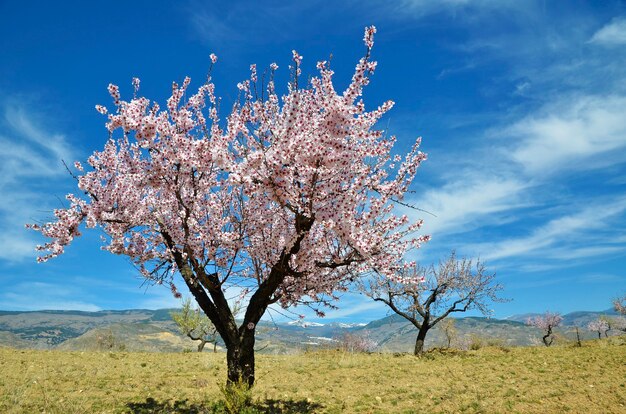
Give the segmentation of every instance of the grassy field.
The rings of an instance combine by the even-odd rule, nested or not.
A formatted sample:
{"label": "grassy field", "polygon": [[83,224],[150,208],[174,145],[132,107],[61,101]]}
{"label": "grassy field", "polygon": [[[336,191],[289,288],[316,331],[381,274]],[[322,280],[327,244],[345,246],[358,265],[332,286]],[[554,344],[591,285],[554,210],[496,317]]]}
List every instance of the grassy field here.
{"label": "grassy field", "polygon": [[[329,351],[286,356],[258,355],[257,360],[257,384],[252,392],[256,408],[259,412],[293,413],[309,412],[332,413],[464,413],[626,413],[626,337],[586,342],[581,349],[567,346],[545,348],[485,348],[473,351],[431,352],[419,359],[410,355],[378,354],[353,354],[337,351]],[[212,413],[222,396],[219,385],[225,378],[225,354],[190,354],[77,352],[0,349],[0,412],[5,413],[170,413]]]}

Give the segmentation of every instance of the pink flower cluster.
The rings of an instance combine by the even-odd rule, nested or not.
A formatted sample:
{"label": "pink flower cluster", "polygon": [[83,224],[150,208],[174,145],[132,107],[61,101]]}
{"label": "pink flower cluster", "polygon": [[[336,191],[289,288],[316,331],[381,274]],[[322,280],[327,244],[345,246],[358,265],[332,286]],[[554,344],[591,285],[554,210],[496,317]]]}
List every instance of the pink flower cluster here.
{"label": "pink flower cluster", "polygon": [[533,326],[545,331],[550,330],[560,325],[563,319],[559,313],[546,312],[545,314],[533,317],[527,319],[526,324],[530,326]]}

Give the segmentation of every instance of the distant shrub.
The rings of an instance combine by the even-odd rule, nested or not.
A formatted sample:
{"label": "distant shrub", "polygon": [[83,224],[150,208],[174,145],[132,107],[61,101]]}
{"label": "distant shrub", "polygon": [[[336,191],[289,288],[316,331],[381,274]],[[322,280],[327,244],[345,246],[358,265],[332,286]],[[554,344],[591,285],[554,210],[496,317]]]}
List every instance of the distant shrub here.
{"label": "distant shrub", "polygon": [[118,341],[111,329],[106,330],[106,331],[98,333],[96,337],[96,345],[98,350],[103,351],[126,351],[126,345]]}
{"label": "distant shrub", "polygon": [[484,346],[484,342],[482,338],[476,334],[471,334],[469,340],[468,348],[471,350],[476,350],[480,349]]}
{"label": "distant shrub", "polygon": [[348,352],[373,352],[378,345],[376,341],[372,340],[367,332],[361,334],[348,332],[334,339],[341,350]]}
{"label": "distant shrub", "polygon": [[486,346],[498,348],[502,349],[507,348],[506,342],[504,339],[500,338],[496,338],[490,337],[491,338],[486,338],[485,341]]}
{"label": "distant shrub", "polygon": [[478,350],[485,347],[490,347],[497,348],[504,351],[510,351],[504,339],[500,338],[490,337],[484,337],[474,333],[469,336],[470,337],[465,337],[459,340],[459,349],[472,350]]}
{"label": "distant shrub", "polygon": [[456,343],[456,347],[457,349],[466,351],[470,349],[471,339],[470,337],[466,336],[460,336],[459,338],[458,336]]}

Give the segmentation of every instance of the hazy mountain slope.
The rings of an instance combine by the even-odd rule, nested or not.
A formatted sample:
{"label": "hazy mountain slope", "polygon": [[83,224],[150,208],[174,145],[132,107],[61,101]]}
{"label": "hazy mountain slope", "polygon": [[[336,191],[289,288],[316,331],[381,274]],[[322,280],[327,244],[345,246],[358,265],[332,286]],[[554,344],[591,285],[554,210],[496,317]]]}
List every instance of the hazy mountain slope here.
{"label": "hazy mountain slope", "polygon": [[188,338],[165,330],[160,326],[153,324],[141,322],[127,323],[116,323],[90,330],[78,337],[69,339],[60,344],[55,348],[63,350],[122,350],[138,352],[179,352],[185,349],[195,350],[197,345]]}
{"label": "hazy mountain slope", "polygon": [[[469,317],[465,318],[455,318],[455,324],[457,331],[456,337],[451,346],[466,346],[472,341],[488,342],[510,346],[526,346],[538,344],[541,337],[541,331],[535,328],[527,326],[519,321],[477,317]],[[413,350],[418,330],[409,322],[398,315],[394,315],[375,321],[357,330],[377,342],[379,351],[404,352],[409,352]],[[446,346],[446,339],[440,323],[429,331],[425,343],[426,348]],[[572,341],[576,338],[575,327],[570,325],[566,325],[555,330],[555,334],[563,340]],[[577,312],[572,316],[563,319],[569,321],[580,321],[597,319],[599,312]],[[582,325],[579,331],[581,339],[589,339],[598,338],[596,333],[587,331]]]}
{"label": "hazy mountain slope", "polygon": [[[113,336],[116,348],[121,346],[130,351],[162,351],[177,352],[186,349],[196,350],[196,343],[180,335],[170,316],[173,309],[145,310],[133,310],[90,312],[66,311],[10,312],[0,310],[0,346],[24,347],[45,349],[54,348],[73,350],[89,350],[102,348],[102,341],[97,337]],[[412,352],[417,331],[409,322],[395,314],[362,326],[338,323],[319,324],[300,321],[277,324],[262,322],[258,325],[256,350],[263,353],[283,354],[324,347],[337,347],[337,340],[348,332],[366,335],[377,343],[379,351],[402,352]],[[455,319],[458,332],[454,346],[466,345],[472,339],[478,338],[511,346],[536,344],[541,332],[514,319],[524,319],[529,315],[517,315],[506,320],[471,317]],[[585,329],[587,323],[603,314],[613,313],[608,312],[575,312],[564,316],[565,325],[579,325],[583,338],[592,338],[597,335]],[[427,336],[426,347],[443,346],[446,342],[440,326],[436,326]],[[557,334],[572,339],[576,336],[571,326],[566,326],[557,330]],[[212,350],[210,343],[206,349]]]}
{"label": "hazy mountain slope", "polygon": [[24,340],[17,335],[11,332],[4,331],[0,331],[0,347],[24,348],[34,347],[29,341]]}
{"label": "hazy mountain slope", "polygon": [[[567,326],[577,326],[583,328],[590,322],[599,318],[599,317],[604,315],[613,317],[618,316],[617,312],[613,309],[607,309],[607,310],[598,312],[594,311],[577,311],[566,314],[563,315],[563,320],[562,325]],[[511,321],[516,321],[524,323],[531,317],[539,316],[542,314],[536,313],[528,313],[526,314],[520,314],[507,317],[506,320]]]}

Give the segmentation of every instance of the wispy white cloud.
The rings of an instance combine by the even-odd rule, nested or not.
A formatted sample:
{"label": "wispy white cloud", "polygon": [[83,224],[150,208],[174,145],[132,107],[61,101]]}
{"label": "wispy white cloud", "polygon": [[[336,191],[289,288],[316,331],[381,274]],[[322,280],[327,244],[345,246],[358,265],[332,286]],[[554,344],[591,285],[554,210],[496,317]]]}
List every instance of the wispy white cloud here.
{"label": "wispy white cloud", "polygon": [[133,307],[144,309],[181,308],[181,300],[174,297],[171,291],[167,287],[156,285],[143,290],[143,296],[137,301],[133,303]]}
{"label": "wispy white cloud", "polygon": [[442,0],[438,1],[420,0],[404,0],[399,3],[398,12],[414,18],[419,18],[438,13],[446,13],[459,18],[477,18],[478,15],[496,13],[509,13],[514,10],[520,12],[527,8],[527,2],[522,2],[511,0]]}
{"label": "wispy white cloud", "polygon": [[609,254],[618,252],[626,247],[626,243],[619,240],[615,241],[608,237],[606,232],[615,228],[616,223],[623,222],[626,217],[626,197],[611,202],[595,203],[570,214],[555,218],[542,225],[537,226],[527,235],[507,238],[496,242],[481,243],[473,245],[469,248],[485,259],[494,262],[499,261],[532,257],[536,259],[562,261],[561,266],[567,266],[573,260]]}
{"label": "wispy white cloud", "polygon": [[[245,3],[232,2],[226,7],[218,7],[214,4],[194,0],[189,2],[186,8],[186,15],[189,20],[193,35],[203,42],[215,47],[219,46],[222,52],[232,53],[238,50],[232,45],[274,43],[288,40],[293,42],[294,36],[319,32],[319,26],[314,23],[314,19],[302,19],[302,16],[308,16],[333,15],[330,10],[322,6],[322,1],[296,2],[276,2],[268,7],[252,7]],[[352,7],[356,4],[347,3],[333,5],[333,13],[339,8]],[[344,22],[344,24],[354,24],[354,22]],[[227,49],[222,45],[228,45]]]}
{"label": "wispy white cloud", "polygon": [[231,42],[241,40],[240,34],[233,25],[229,24],[227,19],[222,18],[214,13],[214,11],[207,9],[193,7],[193,11],[190,10],[189,17],[192,27],[198,37],[209,44],[219,44],[226,41]]}
{"label": "wispy white cloud", "polygon": [[504,220],[500,213],[507,212],[527,205],[519,195],[528,185],[514,178],[501,178],[479,171],[469,171],[465,170],[462,174],[453,176],[447,184],[440,188],[430,190],[419,195],[419,207],[435,215],[426,217],[423,231],[436,237],[453,234],[469,232],[483,226]]}
{"label": "wispy white cloud", "polygon": [[613,19],[613,20],[594,33],[589,42],[592,43],[604,46],[617,46],[626,45],[626,18],[621,17]]}
{"label": "wispy white cloud", "polygon": [[102,309],[94,304],[86,301],[76,300],[77,297],[82,297],[84,293],[80,288],[59,284],[40,282],[22,282],[14,285],[0,294],[0,309],[28,311],[33,310],[69,310],[98,311]]}
{"label": "wispy white cloud", "polygon": [[[626,96],[592,96],[584,95],[564,97],[521,119],[505,130],[502,134],[519,143],[513,146],[512,159],[520,163],[528,175],[545,174],[560,170],[581,170],[603,166],[615,162],[623,162],[626,157],[615,150],[626,149],[626,118],[624,110],[626,106]],[[602,159],[593,161],[594,155],[603,155]]]}
{"label": "wispy white cloud", "polygon": [[626,276],[619,276],[614,274],[604,273],[591,273],[587,274],[571,274],[564,277],[558,277],[546,278],[541,276],[537,277],[528,276],[522,279],[518,279],[506,284],[509,289],[533,289],[550,286],[561,285],[565,283],[586,285],[590,283],[596,284],[601,283],[618,283],[626,280]]}
{"label": "wispy white cloud", "polygon": [[23,104],[8,100],[0,104],[1,115],[0,122],[3,131],[0,136],[0,191],[3,195],[0,199],[0,259],[13,262],[34,256],[35,237],[24,229],[24,224],[44,215],[42,210],[49,209],[54,198],[47,199],[36,189],[49,188],[65,173],[62,160],[70,162],[74,159],[73,151],[64,135],[45,131],[41,126],[45,122],[40,114],[35,113]]}

